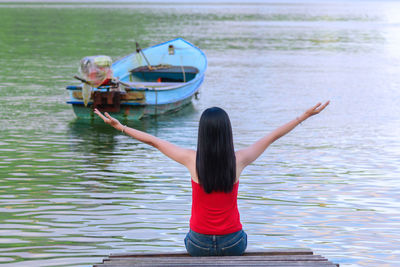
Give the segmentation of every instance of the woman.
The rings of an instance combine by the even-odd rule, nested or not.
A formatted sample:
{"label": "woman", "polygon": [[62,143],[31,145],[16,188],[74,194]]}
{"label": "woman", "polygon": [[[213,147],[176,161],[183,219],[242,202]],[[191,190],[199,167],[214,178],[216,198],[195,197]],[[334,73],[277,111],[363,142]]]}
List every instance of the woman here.
{"label": "woman", "polygon": [[300,116],[278,128],[248,147],[235,152],[233,143],[231,126],[229,118],[225,111],[217,107],[206,109],[201,116],[199,126],[197,151],[190,149],[185,149],[146,133],[123,125],[117,120],[105,112],[105,116],[95,108],[95,113],[103,119],[105,123],[140,141],[155,147],[170,158],[186,166],[190,173],[192,186],[192,212],[190,222],[190,229],[185,239],[185,245],[189,254],[193,256],[215,256],[242,255],[247,247],[247,236],[242,227],[237,206],[237,195],[240,175],[244,168],[258,158],[266,149],[272,143],[292,130],[303,121],[321,112],[329,103],[329,101],[324,104],[319,103],[305,112]]}

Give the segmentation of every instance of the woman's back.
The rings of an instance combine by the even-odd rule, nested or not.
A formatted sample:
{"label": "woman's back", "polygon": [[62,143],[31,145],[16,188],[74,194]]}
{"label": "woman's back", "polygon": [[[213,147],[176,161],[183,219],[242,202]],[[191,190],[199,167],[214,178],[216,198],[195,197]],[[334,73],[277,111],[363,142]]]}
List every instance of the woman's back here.
{"label": "woman's back", "polygon": [[218,192],[206,193],[201,185],[192,180],[191,182],[192,186],[192,207],[190,223],[190,229],[198,233],[209,235],[224,235],[236,232],[242,229],[242,225],[240,221],[240,217],[237,205],[237,199],[239,182],[235,183],[231,192]]}

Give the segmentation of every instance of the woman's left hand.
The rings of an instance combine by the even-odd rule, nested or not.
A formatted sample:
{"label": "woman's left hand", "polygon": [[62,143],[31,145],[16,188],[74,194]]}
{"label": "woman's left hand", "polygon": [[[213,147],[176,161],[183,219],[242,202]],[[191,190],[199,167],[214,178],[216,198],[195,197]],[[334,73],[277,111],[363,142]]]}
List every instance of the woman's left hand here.
{"label": "woman's left hand", "polygon": [[94,113],[95,113],[106,123],[110,125],[116,129],[121,131],[124,126],[116,119],[112,117],[106,112],[105,113],[105,117],[98,109],[94,109]]}

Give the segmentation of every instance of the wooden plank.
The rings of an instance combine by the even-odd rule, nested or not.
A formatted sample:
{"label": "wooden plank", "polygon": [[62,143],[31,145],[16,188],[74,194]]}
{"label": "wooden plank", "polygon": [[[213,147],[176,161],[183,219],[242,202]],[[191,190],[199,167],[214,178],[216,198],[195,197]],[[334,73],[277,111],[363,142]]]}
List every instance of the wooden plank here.
{"label": "wooden plank", "polygon": [[239,262],[235,261],[219,262],[189,262],[183,263],[185,262],[160,262],[156,261],[154,262],[110,262],[99,264],[97,266],[104,266],[115,265],[119,266],[154,265],[154,264],[161,265],[169,265],[190,266],[194,265],[211,266],[229,266],[236,265],[240,266],[244,265],[261,266],[267,265],[269,266],[292,265],[309,265],[314,266],[312,265],[323,266],[336,266],[332,262],[326,261],[309,261],[311,262],[303,261],[276,261],[254,262]]}
{"label": "wooden plank", "polygon": [[136,263],[120,264],[105,264],[93,265],[96,267],[140,267],[148,267],[152,266],[155,267],[177,266],[175,267],[184,266],[188,266],[192,267],[196,266],[200,267],[207,266],[229,266],[233,267],[258,266],[284,267],[335,267],[338,266],[330,262],[286,262],[280,261],[282,262],[269,262],[247,263],[239,263],[233,262],[216,264],[208,263],[203,264],[195,263],[189,264],[185,263],[185,264],[170,263],[160,264],[156,262],[150,263],[142,263],[134,264]]}
{"label": "wooden plank", "polygon": [[233,261],[219,262],[173,262],[175,261],[167,262],[160,262],[157,261],[153,262],[108,262],[97,265],[102,266],[114,265],[121,266],[152,265],[156,264],[161,265],[169,265],[190,266],[194,265],[211,266],[229,266],[236,265],[240,266],[244,265],[261,266],[267,265],[269,266],[292,265],[309,265],[314,266],[312,265],[325,266],[334,266],[333,262],[325,261],[270,261],[244,262]]}
{"label": "wooden plank", "polygon": [[229,260],[240,261],[293,261],[327,261],[327,259],[319,255],[281,255],[277,256],[252,256],[248,257],[242,256],[223,256],[217,257],[213,256],[205,257],[161,257],[156,258],[152,257],[147,257],[125,258],[110,258],[103,260],[108,262],[112,261],[116,261],[123,262],[121,261],[132,262],[155,262],[153,261],[162,262],[168,261],[181,262],[214,262],[225,261]]}
{"label": "wooden plank", "polygon": [[[275,249],[273,250],[255,251],[251,251],[245,252],[243,256],[257,256],[278,255],[313,255],[313,254],[312,250],[308,249]],[[181,252],[159,253],[142,253],[138,252],[140,253],[114,253],[110,254],[109,258],[120,257],[161,257],[165,256],[170,257],[192,257],[186,252]]]}
{"label": "wooden plank", "polygon": [[100,266],[110,266],[114,265],[119,266],[128,266],[145,265],[150,266],[155,264],[160,265],[169,265],[190,266],[194,265],[209,266],[231,266],[235,265],[242,266],[242,265],[261,266],[267,265],[268,266],[293,265],[306,265],[315,266],[313,265],[322,266],[334,266],[333,262],[325,261],[268,261],[246,262],[239,261],[211,262],[181,262],[169,261],[161,262],[157,261],[149,262],[120,262],[107,262],[97,265]]}
{"label": "wooden plank", "polygon": [[271,262],[247,263],[241,263],[231,262],[229,263],[216,264],[208,263],[201,264],[197,263],[186,264],[172,263],[142,263],[134,264],[136,263],[118,264],[100,264],[94,266],[103,267],[125,267],[148,266],[233,266],[238,266],[236,267],[243,266],[273,266],[277,267],[288,266],[301,266],[318,267],[316,266],[325,267],[335,267],[338,266],[330,262]]}
{"label": "wooden plank", "polygon": [[181,252],[163,253],[120,253],[112,254],[107,258],[103,260],[103,263],[94,265],[101,267],[152,267],[181,266],[199,267],[208,266],[226,266],[239,267],[250,266],[293,267],[319,267],[336,267],[340,266],[329,261],[321,255],[315,255],[310,249],[280,249],[278,250],[252,251],[247,252],[242,256],[220,256],[192,257],[186,253]]}
{"label": "wooden plank", "polygon": [[314,254],[312,250],[308,249],[276,249],[274,250],[255,251],[251,251],[245,252],[243,256],[264,256],[283,255],[312,255]]}

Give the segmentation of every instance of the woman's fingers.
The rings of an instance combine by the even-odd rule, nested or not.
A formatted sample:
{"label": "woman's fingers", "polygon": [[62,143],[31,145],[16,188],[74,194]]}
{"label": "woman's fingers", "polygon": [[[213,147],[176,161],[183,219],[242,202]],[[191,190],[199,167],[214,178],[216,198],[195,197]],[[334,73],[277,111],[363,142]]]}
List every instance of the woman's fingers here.
{"label": "woman's fingers", "polygon": [[108,114],[110,113],[105,112],[106,117],[110,119],[110,120],[114,119]]}
{"label": "woman's fingers", "polygon": [[329,103],[329,101],[328,101],[322,105],[321,101],[314,106],[306,111],[306,114],[308,114],[308,116],[312,116],[320,113]]}
{"label": "woman's fingers", "polygon": [[118,122],[116,119],[109,115],[109,113],[105,112],[105,114],[108,119],[110,123],[110,125],[112,125],[116,123],[117,122]]}
{"label": "woman's fingers", "polygon": [[323,111],[321,110],[325,109],[326,106],[329,105],[330,101],[328,101],[318,109],[318,112]]}
{"label": "woman's fingers", "polygon": [[109,113],[105,112],[105,117],[106,115],[108,119],[106,119],[110,122],[108,122],[111,126],[116,127],[116,125],[120,124],[118,120],[109,115]]}
{"label": "woman's fingers", "polygon": [[99,110],[95,109],[94,109],[94,111],[102,120],[103,118],[103,120],[105,123],[109,123],[107,122],[108,120]]}
{"label": "woman's fingers", "polygon": [[94,109],[94,113],[96,114],[102,118],[104,117],[101,112],[97,109]]}
{"label": "woman's fingers", "polygon": [[312,109],[312,110],[316,110],[321,104],[320,102],[316,104]]}

